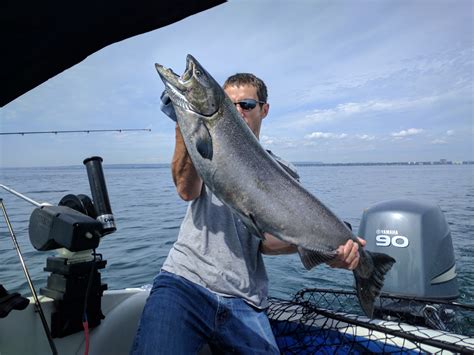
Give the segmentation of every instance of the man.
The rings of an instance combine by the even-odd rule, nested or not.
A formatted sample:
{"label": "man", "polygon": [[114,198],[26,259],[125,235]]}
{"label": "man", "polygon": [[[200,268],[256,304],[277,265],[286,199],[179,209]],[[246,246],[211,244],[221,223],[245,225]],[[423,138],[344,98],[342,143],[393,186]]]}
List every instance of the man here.
{"label": "man", "polygon": [[[298,251],[295,246],[282,241],[265,232],[265,241],[249,233],[243,223],[204,185],[195,168],[187,151],[178,125],[176,125],[176,144],[171,166],[173,178],[179,197],[190,202],[177,239],[163,265],[161,273],[155,278],[154,284],[144,309],[132,352],[136,354],[154,354],[159,353],[188,354],[197,353],[206,343],[219,352],[234,352],[242,354],[278,354],[279,351],[268,320],[264,311],[267,305],[268,281],[261,254],[289,254]],[[224,90],[254,134],[259,137],[262,121],[268,115],[267,90],[264,82],[251,74],[239,73],[228,78],[224,85]],[[359,260],[358,245],[350,240],[344,245],[339,247],[339,257],[331,263],[332,267],[355,269]],[[165,94],[162,98],[164,104],[163,111],[173,118],[175,113]],[[275,157],[280,164],[296,178],[297,175],[288,164]]]}

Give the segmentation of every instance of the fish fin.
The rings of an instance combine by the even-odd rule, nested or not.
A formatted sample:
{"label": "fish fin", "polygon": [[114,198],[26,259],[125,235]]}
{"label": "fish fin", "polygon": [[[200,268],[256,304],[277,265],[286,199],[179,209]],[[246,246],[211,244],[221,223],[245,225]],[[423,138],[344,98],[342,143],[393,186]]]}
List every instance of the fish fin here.
{"label": "fish fin", "polygon": [[235,212],[239,217],[241,221],[245,226],[249,232],[250,233],[262,239],[263,240],[265,239],[264,235],[262,231],[258,226],[256,221],[253,215],[252,214],[246,215],[242,213],[240,213],[234,210],[234,214]]}
{"label": "fish fin", "polygon": [[337,255],[336,251],[318,250],[311,250],[298,246],[298,251],[299,255],[304,267],[309,270],[318,265],[333,260]]}
{"label": "fish fin", "polygon": [[373,317],[374,305],[375,300],[379,295],[383,286],[385,275],[396,261],[391,257],[386,254],[366,251],[364,252],[368,255],[366,259],[370,259],[373,265],[371,273],[369,274],[367,278],[362,277],[360,273],[355,268],[354,273],[356,284],[357,297],[364,312],[367,316],[371,318]]}
{"label": "fish fin", "polygon": [[205,159],[212,160],[213,150],[212,139],[208,129],[204,124],[200,124],[196,132],[196,138],[195,145],[196,143],[196,148],[200,155]]}
{"label": "fish fin", "polygon": [[252,232],[252,233],[256,235],[263,240],[265,239],[264,235],[260,228],[259,228],[257,223],[253,215],[249,213],[248,217],[248,221],[250,221],[250,229]]}

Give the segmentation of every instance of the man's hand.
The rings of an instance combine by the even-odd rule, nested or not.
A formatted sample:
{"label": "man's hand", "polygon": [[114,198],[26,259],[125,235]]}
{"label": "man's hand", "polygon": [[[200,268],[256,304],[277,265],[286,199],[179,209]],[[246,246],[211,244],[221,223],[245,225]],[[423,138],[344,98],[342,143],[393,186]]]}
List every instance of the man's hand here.
{"label": "man's hand", "polygon": [[[335,259],[328,263],[329,266],[333,268],[341,268],[350,270],[354,270],[357,266],[359,262],[360,256],[359,251],[359,244],[354,242],[353,240],[348,240],[345,244],[338,247],[337,251],[338,255]],[[366,241],[358,237],[358,240],[362,246],[362,247],[366,245]]]}
{"label": "man's hand", "polygon": [[176,122],[177,120],[175,111],[172,103],[165,89],[165,91],[163,91],[160,98],[161,100],[161,104],[160,108],[162,112],[166,114],[169,118]]}

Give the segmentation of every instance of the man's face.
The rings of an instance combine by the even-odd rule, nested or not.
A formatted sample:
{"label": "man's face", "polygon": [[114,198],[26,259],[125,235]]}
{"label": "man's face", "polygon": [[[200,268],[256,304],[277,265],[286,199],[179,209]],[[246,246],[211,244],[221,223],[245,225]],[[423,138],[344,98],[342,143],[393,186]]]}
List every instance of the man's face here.
{"label": "man's face", "polygon": [[[235,105],[236,108],[255,135],[259,139],[259,135],[262,121],[268,113],[269,107],[269,103],[261,104],[257,104],[255,108],[251,110],[243,110],[240,105]],[[227,86],[224,90],[231,100],[231,101],[235,103],[247,99],[253,99],[259,101],[257,94],[257,90],[254,86],[250,85],[243,85],[241,86]]]}

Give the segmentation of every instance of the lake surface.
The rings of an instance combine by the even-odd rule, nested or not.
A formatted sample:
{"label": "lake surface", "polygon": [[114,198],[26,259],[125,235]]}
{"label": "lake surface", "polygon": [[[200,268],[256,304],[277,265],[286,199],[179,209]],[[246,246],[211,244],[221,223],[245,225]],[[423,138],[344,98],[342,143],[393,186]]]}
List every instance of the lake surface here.
{"label": "lake surface", "polygon": [[[453,240],[460,291],[460,302],[474,304],[474,165],[448,166],[297,166],[301,179],[301,183],[343,219],[351,223],[354,231],[358,229],[363,210],[375,203],[392,199],[405,198],[430,202],[439,205],[449,224]],[[187,204],[178,198],[171,177],[169,165],[130,165],[124,166],[104,165],[104,172],[113,211],[118,229],[115,233],[105,236],[97,250],[107,261],[107,267],[101,271],[103,282],[107,283],[109,289],[149,285],[159,270],[176,238]],[[37,201],[55,204],[66,194],[84,194],[91,196],[85,166],[51,168],[7,168],[0,171],[0,182]],[[353,279],[351,272],[321,266],[306,272],[297,255],[265,257],[270,283],[270,295],[287,299],[303,287],[318,287],[344,289],[352,289]],[[34,206],[0,189],[0,193],[37,291],[46,284],[47,273],[43,271],[47,257],[55,252],[38,252],[31,245],[28,235],[28,221]],[[3,217],[0,222],[0,282],[9,290],[29,294],[29,289]]]}

